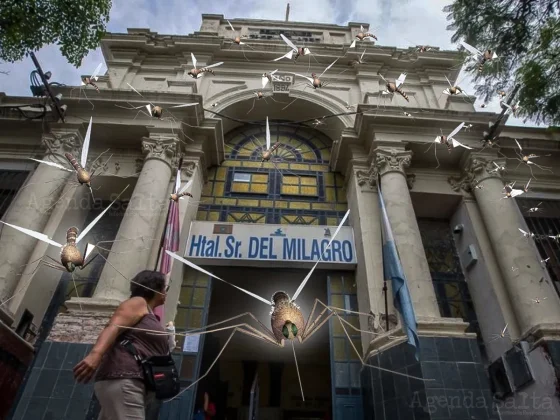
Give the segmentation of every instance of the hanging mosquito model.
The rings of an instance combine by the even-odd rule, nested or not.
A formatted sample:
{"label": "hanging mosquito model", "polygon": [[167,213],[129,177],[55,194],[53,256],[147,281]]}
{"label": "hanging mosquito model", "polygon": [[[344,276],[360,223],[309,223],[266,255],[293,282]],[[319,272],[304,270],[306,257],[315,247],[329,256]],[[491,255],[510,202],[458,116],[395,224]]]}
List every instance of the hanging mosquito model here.
{"label": "hanging mosquito model", "polygon": [[[79,88],[78,99],[79,102],[82,92],[83,92],[84,96],[88,102],[92,105],[92,109],[94,109],[94,105],[89,99],[85,91],[88,86],[92,86],[99,94],[99,89],[95,82],[97,81],[103,65],[104,64],[100,63],[89,77],[85,76],[81,78],[81,87]],[[72,88],[69,95],[72,95],[72,92],[77,88]]]}
{"label": "hanging mosquito model", "polygon": [[460,41],[461,45],[468,51],[473,55],[470,57],[473,57],[479,61],[478,68],[478,72],[482,72],[483,68],[486,63],[496,59],[498,59],[498,55],[490,49],[485,50],[487,51],[482,52],[470,45],[463,41]]}
{"label": "hanging mosquito model", "polygon": [[[283,34],[279,34],[282,39],[291,49],[289,52],[280,57],[271,61],[278,61],[285,58],[290,59],[294,59],[295,62],[300,56],[311,55],[311,51],[307,48],[303,47],[297,47],[287,38]],[[295,58],[294,56],[295,53]]]}
{"label": "hanging mosquito model", "polygon": [[286,102],[282,102],[275,100],[272,93],[266,93],[260,90],[254,92],[255,97],[253,99],[252,105],[250,109],[247,113],[248,114],[254,109],[256,101],[258,101],[262,100],[266,103],[268,104],[267,99],[269,99],[277,103],[281,103],[282,104]]}
{"label": "hanging mosquito model", "polygon": [[229,26],[234,34],[234,38],[231,40],[233,41],[230,47],[230,49],[233,45],[237,45],[241,46],[241,49],[246,60],[249,61],[245,54],[244,50],[244,46],[246,46],[254,50],[254,48],[244,42],[242,42],[242,39],[247,38],[246,36],[242,36],[236,32],[236,31],[232,25],[229,20],[225,20],[228,22]]}
{"label": "hanging mosquito model", "polygon": [[400,94],[407,102],[409,102],[409,98],[407,94],[403,92],[401,88],[404,84],[407,74],[403,72],[399,77],[394,83],[388,81],[382,75],[378,73],[378,74],[383,80],[386,84],[386,90],[382,91],[382,95],[392,95],[396,93]]}
{"label": "hanging mosquito model", "polygon": [[363,41],[366,39],[371,40],[373,46],[374,43],[375,45],[375,39],[377,41],[378,39],[374,34],[367,32],[363,26],[360,27],[360,32],[356,35],[354,40],[350,46],[349,48],[355,48],[356,46],[357,41]]}
{"label": "hanging mosquito model", "polygon": [[213,75],[215,75],[214,71],[212,69],[221,65],[225,63],[219,62],[211,65],[200,68],[197,68],[197,60],[193,53],[191,53],[191,57],[193,64],[193,68],[187,72],[186,71],[186,75],[190,76],[191,78],[198,79],[202,77],[205,73],[209,73]]}
{"label": "hanging mosquito model", "polygon": [[[155,118],[161,121],[169,121],[173,123],[178,123],[190,127],[194,127],[176,118],[169,109],[175,109],[198,106],[200,103],[186,103],[172,106],[166,109],[152,103],[146,98],[136,89],[128,83],[126,84],[137,94],[148,102],[147,104],[136,107],[129,104],[129,107],[125,107],[120,105],[114,105],[117,107],[130,110],[138,110],[134,119],[136,119],[140,113],[141,114],[149,118]],[[194,142],[194,140],[187,136],[185,132],[181,130],[185,137]],[[170,117],[163,117],[164,113],[169,113]],[[197,120],[197,126],[198,124],[198,116],[196,116]]]}
{"label": "hanging mosquito model", "polygon": [[[360,352],[351,341],[347,326],[357,331],[372,334],[374,332],[361,331],[339,316],[338,312],[348,312],[369,317],[371,315],[333,307],[325,304],[318,299],[315,300],[307,322],[305,322],[301,309],[295,302],[308,281],[347,219],[350,213],[349,209],[324,249],[322,255],[309,272],[291,298],[285,291],[276,291],[270,300],[255,294],[218,277],[191,262],[172,252],[166,251],[168,255],[184,264],[231,286],[271,307],[271,329],[269,329],[250,312],[245,313],[220,322],[205,326],[199,331],[188,331],[187,336],[206,334],[227,329],[233,329],[222,349],[208,370],[188,387],[191,387],[206,376],[218,359],[235,333],[240,332],[281,348],[285,346],[286,339],[291,342],[297,368],[297,361],[294,344],[295,339],[303,344],[333,316],[339,320],[341,326],[363,366],[369,367],[423,381],[424,379],[370,365],[365,363]],[[214,329],[209,328],[243,317],[247,316],[256,321],[264,332],[246,323],[232,325]],[[302,398],[305,399],[298,367],[298,376]],[[313,319],[317,306],[324,309]]]}
{"label": "hanging mosquito model", "polygon": [[528,182],[523,189],[515,189],[513,188],[516,182],[511,183],[504,186],[503,191],[504,196],[500,199],[505,199],[514,198],[524,193],[527,193],[531,179],[530,178]]}
{"label": "hanging mosquito model", "polygon": [[[316,73],[311,73],[311,77],[306,76],[296,73],[291,73],[297,76],[306,79],[309,83],[304,82],[305,85],[303,90],[309,87],[313,88],[315,90],[326,86],[330,83],[321,81],[321,77],[338,61],[338,58],[328,66],[318,77]],[[284,110],[294,103],[298,98],[297,98],[281,109]]]}
{"label": "hanging mosquito model", "polygon": [[[78,185],[85,185],[88,187],[93,199],[93,191],[91,186],[91,182],[95,174],[95,170],[91,172],[85,169],[87,161],[92,127],[92,119],[91,117],[82,147],[80,162],[70,153],[65,153],[65,156],[73,169],[70,169],[58,163],[30,158],[29,159],[40,163],[55,167],[68,172],[75,172],[77,177]],[[93,165],[101,155],[91,164]]]}
{"label": "hanging mosquito model", "polygon": [[279,70],[277,69],[269,73],[266,73],[262,74],[261,78],[262,84],[262,89],[266,89],[265,88],[268,84],[268,83],[273,81],[273,75]]}
{"label": "hanging mosquito model", "polygon": [[427,149],[424,153],[427,153],[434,146],[434,153],[437,164],[436,170],[440,165],[437,155],[437,145],[439,144],[447,146],[448,152],[451,153],[452,149],[456,147],[462,147],[468,149],[472,149],[472,148],[461,143],[454,138],[462,129],[465,123],[463,122],[457,126],[449,135],[445,136],[441,130],[441,135],[436,137],[434,141]]}
{"label": "hanging mosquito model", "polygon": [[100,214],[78,235],[79,231],[77,227],[71,227],[67,230],[66,237],[66,244],[63,245],[51,239],[47,235],[1,221],[0,222],[30,236],[61,249],[60,258],[60,263],[48,256],[53,262],[44,261],[41,256],[40,261],[44,264],[52,268],[72,273],[78,268],[83,270],[93,259],[86,261],[96,246],[88,243],[85,248],[82,254],[77,246],[80,242],[105,214],[109,209],[120,197],[128,187],[127,185],[123,190],[111,204]]}
{"label": "hanging mosquito model", "polygon": [[540,156],[533,154],[524,154],[523,150],[516,138],[515,141],[520,151],[515,150],[517,157],[513,158],[509,158],[499,151],[499,153],[507,159],[512,160],[516,160],[520,162],[515,169],[517,169],[521,164],[525,164],[529,169],[532,177],[537,179],[533,173],[532,166],[535,166],[540,169],[552,173],[551,167],[541,166],[531,160],[541,157],[546,157],[551,156],[550,154],[546,155]]}

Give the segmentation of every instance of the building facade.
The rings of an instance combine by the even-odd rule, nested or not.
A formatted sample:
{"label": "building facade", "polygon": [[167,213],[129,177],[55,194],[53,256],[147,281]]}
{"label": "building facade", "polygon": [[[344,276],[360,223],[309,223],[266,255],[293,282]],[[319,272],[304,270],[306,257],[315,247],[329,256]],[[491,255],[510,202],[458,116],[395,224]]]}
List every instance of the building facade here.
{"label": "building facade", "polygon": [[[203,375],[203,381],[162,406],[160,419],[190,419],[198,392],[210,388],[219,407],[218,418],[248,419],[251,401],[258,401],[260,419],[322,418],[330,410],[334,419],[541,419],[560,415],[557,370],[560,365],[560,249],[554,237],[560,233],[558,134],[539,128],[503,127],[499,147],[481,148],[482,133],[497,115],[475,111],[472,97],[441,94],[457,77],[462,57],[458,52],[433,50],[425,53],[358,42],[355,51],[348,48],[363,24],[335,25],[237,19],[230,21],[247,46],[231,42],[235,35],[222,15],[203,15],[200,31],[187,36],[161,35],[142,28],[107,35],[101,45],[108,71],[96,81],[98,92],[88,87],[53,86],[67,108],[64,123],[47,115],[31,120],[20,108],[38,103],[37,98],[0,96],[0,150],[1,220],[64,241],[68,227],[86,228],[128,184],[124,193],[85,238],[102,256],[74,275],[36,263],[41,259],[58,261],[59,249],[3,225],[0,238],[0,290],[3,337],[3,384],[19,372],[18,393],[12,383],[10,415],[13,419],[94,419],[100,410],[91,385],[74,385],[71,369],[86,353],[118,304],[129,296],[130,279],[140,270],[156,267],[178,160],[182,158],[181,181],[191,180],[191,197],[180,201],[180,247],[179,252],[219,277],[266,297],[279,290],[294,291],[318,258],[299,256],[266,257],[263,244],[252,256],[227,256],[212,250],[196,256],[195,233],[206,229],[237,229],[247,237],[270,237],[289,229],[297,240],[315,238],[317,228],[326,239],[348,211],[349,256],[318,265],[299,303],[307,317],[315,300],[367,315],[341,314],[347,325],[333,318],[309,342],[296,347],[300,365],[297,374],[291,349],[271,348],[250,338],[228,339],[230,332],[201,335],[199,339],[179,337],[175,356],[184,389]],[[174,261],[164,320],[174,320],[178,333],[214,324],[248,311],[268,326],[269,310],[206,275]],[[406,342],[393,301],[390,282],[384,283],[379,188],[383,194],[418,322],[420,361]],[[76,183],[72,174],[28,158],[62,163],[66,152],[79,155],[90,117],[94,117],[87,169],[97,173],[90,190]],[[470,127],[455,136],[470,149],[427,150],[436,136],[450,132],[463,121]],[[542,156],[543,169],[516,161],[516,138],[524,150]],[[283,34],[312,54],[272,62],[290,50],[278,35]],[[410,98],[383,94],[386,79],[395,81],[402,72],[407,75],[402,89]],[[531,179],[530,189],[519,198],[503,198],[504,181],[524,185]],[[279,143],[274,159],[262,162],[268,116],[272,143]],[[300,75],[320,74],[338,58],[321,79],[325,86],[313,90]],[[189,78],[187,71],[220,62],[225,63],[198,79]],[[262,88],[262,75],[276,70],[268,85]],[[160,119],[149,114],[155,105],[164,109]],[[220,362],[208,369],[226,343]],[[363,63],[349,65],[363,54]],[[298,376],[307,397],[303,401]],[[535,234],[525,238],[520,230]]]}

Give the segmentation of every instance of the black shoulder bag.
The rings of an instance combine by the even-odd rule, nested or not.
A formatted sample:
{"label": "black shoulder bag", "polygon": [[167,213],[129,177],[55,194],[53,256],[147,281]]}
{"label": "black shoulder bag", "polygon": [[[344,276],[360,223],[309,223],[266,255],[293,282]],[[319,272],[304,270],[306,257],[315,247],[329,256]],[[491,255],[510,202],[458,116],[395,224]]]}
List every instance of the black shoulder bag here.
{"label": "black shoulder bag", "polygon": [[167,399],[175,397],[180,391],[180,386],[179,375],[170,353],[164,356],[153,356],[143,359],[141,358],[136,349],[129,340],[123,340],[120,344],[133,356],[140,366],[143,372],[146,390],[154,392],[157,399]]}

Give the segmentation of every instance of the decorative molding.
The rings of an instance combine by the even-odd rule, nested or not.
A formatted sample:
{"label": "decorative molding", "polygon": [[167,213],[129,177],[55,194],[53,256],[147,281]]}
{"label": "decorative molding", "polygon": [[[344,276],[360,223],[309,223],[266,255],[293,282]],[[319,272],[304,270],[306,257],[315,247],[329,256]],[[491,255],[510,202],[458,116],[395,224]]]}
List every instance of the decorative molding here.
{"label": "decorative molding", "polygon": [[416,177],[416,175],[414,174],[406,174],[406,179],[409,190],[410,190],[413,188]]}
{"label": "decorative molding", "polygon": [[467,160],[466,164],[464,168],[464,172],[462,176],[449,176],[448,181],[452,189],[456,192],[465,191],[463,192],[471,193],[474,187],[483,181],[489,178],[497,178],[501,179],[502,170],[497,168],[494,164],[494,162],[501,167],[505,167],[505,160],[492,159],[490,160],[486,158],[474,155],[470,155]]}
{"label": "decorative molding", "polygon": [[412,151],[399,151],[394,149],[388,150],[377,148],[379,149],[375,149],[375,158],[374,163],[379,172],[382,176],[390,172],[401,172],[406,178],[407,174],[404,170],[410,166],[413,154]]}
{"label": "decorative molding", "polygon": [[197,163],[192,161],[185,161],[187,162],[183,162],[183,165],[181,169],[181,173],[185,175],[186,177],[191,178],[195,172],[197,167]]}
{"label": "decorative molding", "polygon": [[81,147],[81,143],[77,133],[62,133],[58,134],[51,132],[51,133],[42,135],[42,143],[47,149],[46,156],[56,156],[64,158],[64,153],[67,152],[76,155]]}
{"label": "decorative molding", "polygon": [[154,136],[152,137],[144,137],[142,141],[142,147],[143,151],[146,155],[145,161],[152,159],[158,159],[172,167],[172,162],[178,151],[179,139],[165,136]]}
{"label": "decorative molding", "polygon": [[144,159],[139,158],[135,160],[135,172],[137,173],[141,172],[144,164]]}
{"label": "decorative molding", "polygon": [[376,188],[377,186],[378,175],[378,171],[376,166],[372,164],[369,170],[356,170],[355,173],[358,185],[362,187],[366,186],[372,189]]}

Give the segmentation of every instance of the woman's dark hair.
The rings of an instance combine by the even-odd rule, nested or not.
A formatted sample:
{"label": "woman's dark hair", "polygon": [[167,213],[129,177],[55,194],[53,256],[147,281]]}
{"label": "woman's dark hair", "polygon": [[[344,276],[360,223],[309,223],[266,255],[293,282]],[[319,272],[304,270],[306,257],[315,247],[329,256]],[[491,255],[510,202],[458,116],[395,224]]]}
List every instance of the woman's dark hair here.
{"label": "woman's dark hair", "polygon": [[165,285],[165,275],[161,272],[149,270],[145,270],[140,272],[132,279],[130,287],[131,297],[142,297],[148,300],[154,298],[156,291],[163,292]]}

